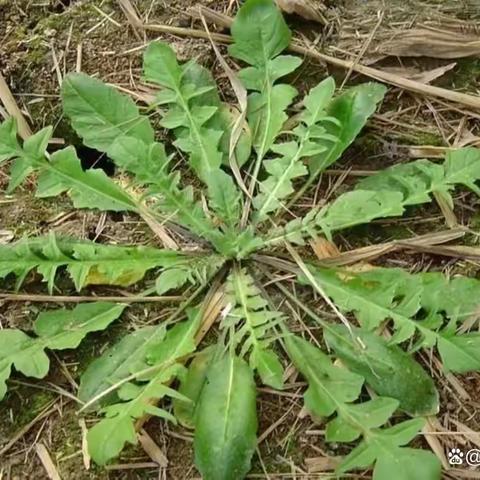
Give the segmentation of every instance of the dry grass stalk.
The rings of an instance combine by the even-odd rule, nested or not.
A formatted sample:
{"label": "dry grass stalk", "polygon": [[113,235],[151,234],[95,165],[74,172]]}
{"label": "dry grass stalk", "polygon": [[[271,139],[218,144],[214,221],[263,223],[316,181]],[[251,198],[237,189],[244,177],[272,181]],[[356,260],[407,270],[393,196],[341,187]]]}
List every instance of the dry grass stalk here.
{"label": "dry grass stalk", "polygon": [[304,18],[304,19],[314,21],[326,25],[328,22],[323,13],[327,9],[321,0],[275,0],[280,9],[289,14],[296,14]]}
{"label": "dry grass stalk", "polygon": [[449,228],[453,228],[458,227],[459,223],[447,198],[442,194],[438,192],[433,192],[433,195],[441,211],[444,216],[446,224]]}
{"label": "dry grass stalk", "polygon": [[0,100],[3,104],[6,110],[10,115],[16,119],[18,128],[19,135],[25,140],[33,134],[23,114],[17,104],[11,92],[9,87],[1,73],[0,74]]}
{"label": "dry grass stalk", "polygon": [[[332,65],[359,73],[382,82],[387,83],[412,92],[430,96],[437,97],[472,108],[480,109],[480,97],[429,85],[394,74],[360,64],[353,61],[340,59],[317,51],[314,46],[306,47],[297,39],[290,44],[289,50],[304,56],[307,56]],[[162,25],[144,25],[145,29],[181,35],[187,35],[202,38],[207,37],[205,32],[192,29],[185,29],[177,27],[170,27]],[[204,6],[201,10],[203,16],[208,20],[217,23],[221,22],[222,27],[229,27],[233,20],[231,17],[215,12],[211,15],[212,10]],[[228,35],[211,33],[216,42],[231,43],[231,37]]]}
{"label": "dry grass stalk", "polygon": [[390,41],[381,42],[376,50],[380,53],[388,55],[416,57],[422,56],[445,59],[456,59],[480,54],[480,36],[477,34],[461,32],[449,29],[419,28],[398,31]]}
{"label": "dry grass stalk", "polygon": [[[73,296],[32,294],[0,293],[0,300],[11,301],[42,302],[67,303],[94,302],[100,301],[98,296]],[[133,296],[101,296],[102,301],[118,302],[123,303],[136,303],[155,302],[166,303],[181,300],[183,296]]]}
{"label": "dry grass stalk", "polygon": [[322,259],[321,264],[325,266],[344,266],[354,264],[358,262],[371,260],[387,253],[404,249],[419,250],[432,253],[433,246],[448,242],[463,237],[466,231],[460,227],[455,229],[428,234],[415,237],[405,240],[395,240],[378,244],[367,246],[341,253],[338,255]]}
{"label": "dry grass stalk", "polygon": [[118,4],[128,20],[137,39],[141,41],[142,39],[139,31],[142,27],[143,22],[139,17],[135,8],[129,0],[118,0]]}
{"label": "dry grass stalk", "polygon": [[42,443],[38,443],[35,447],[36,453],[45,469],[46,472],[49,479],[54,480],[62,480],[55,465],[53,462],[47,449]]}
{"label": "dry grass stalk", "polygon": [[308,473],[333,472],[341,462],[342,457],[338,456],[333,457],[327,456],[322,457],[315,457],[305,458],[304,462],[307,468]]}

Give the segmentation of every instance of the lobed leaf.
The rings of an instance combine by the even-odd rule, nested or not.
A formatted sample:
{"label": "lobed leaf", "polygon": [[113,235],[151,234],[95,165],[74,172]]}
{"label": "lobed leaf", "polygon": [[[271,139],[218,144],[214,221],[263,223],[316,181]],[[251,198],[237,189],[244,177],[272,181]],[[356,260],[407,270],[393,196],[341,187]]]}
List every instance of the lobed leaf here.
{"label": "lobed leaf", "polygon": [[[431,452],[403,447],[413,439],[425,424],[424,418],[408,420],[389,428],[381,428],[392,416],[399,404],[396,399],[385,397],[378,397],[372,400],[360,403],[351,403],[358,398],[363,382],[363,377],[344,368],[334,366],[328,357],[321,350],[299,337],[291,335],[285,338],[286,349],[296,368],[301,372],[308,382],[308,388],[305,394],[305,405],[312,414],[318,417],[330,416],[336,412],[336,417],[328,422],[326,428],[326,441],[345,442],[352,442],[362,435],[363,439],[343,460],[337,470],[338,475],[354,469],[364,469],[374,464],[373,478],[380,480],[388,480],[394,473],[386,465],[395,468],[395,472],[406,472],[411,473],[410,462],[425,461],[419,468],[428,480],[440,480],[440,468],[438,460]],[[402,474],[397,478],[406,479],[411,477]]]}
{"label": "lobed leaf", "polygon": [[226,295],[231,308],[222,321],[221,328],[226,329],[234,329],[232,345],[241,347],[240,358],[249,355],[249,364],[251,368],[256,370],[264,383],[278,389],[283,388],[283,367],[277,356],[270,346],[273,341],[268,335],[283,319],[282,313],[268,309],[268,303],[262,296],[252,277],[243,269],[235,268],[226,283]]}
{"label": "lobed leaf", "polygon": [[403,446],[413,439],[424,426],[425,420],[418,418],[403,422],[387,429],[376,431],[368,440],[366,439],[351,452],[342,462],[338,470],[339,474],[354,469],[362,469],[374,463],[373,480],[408,480],[412,478],[421,478],[427,480],[439,480],[441,476],[441,466],[439,460],[433,453],[418,449],[408,448]]}
{"label": "lobed leaf", "polygon": [[[10,151],[8,158],[14,158],[11,170],[11,176],[8,191],[12,191],[16,188],[34,171],[38,172],[39,176],[36,196],[41,197],[55,196],[67,192],[76,208],[83,208],[118,211],[138,211],[138,205],[136,201],[113,181],[101,169],[91,169],[84,171],[73,147],[68,147],[58,151],[51,155],[50,160],[46,158],[46,149],[52,133],[52,127],[46,127],[25,141],[22,147],[16,143],[15,152]],[[15,129],[15,123],[6,124],[9,129]]]}
{"label": "lobed leaf", "polygon": [[305,406],[313,416],[319,418],[332,415],[337,409],[337,403],[352,402],[358,398],[364,381],[363,377],[344,368],[333,365],[327,355],[307,341],[298,336],[290,335],[285,338],[285,346],[288,354],[297,369],[308,380],[308,388],[304,396]]}
{"label": "lobed leaf", "polygon": [[[368,272],[344,272],[340,270],[316,268],[311,270],[316,280],[342,311],[355,313],[363,329],[374,330],[386,320],[392,320],[395,333],[389,343],[399,343],[418,335],[415,347],[434,347],[437,343],[445,369],[462,372],[479,369],[478,357],[474,350],[477,343],[477,334],[468,334],[456,335],[456,328],[479,309],[480,281],[460,276],[449,280],[441,273],[427,273],[411,274],[399,269],[377,268]],[[376,349],[380,348],[380,344],[373,341],[367,334],[366,341],[373,342],[371,348]],[[433,392],[424,399],[430,398],[433,403]],[[302,282],[309,283],[308,279],[304,278]]]}
{"label": "lobed leaf", "polygon": [[257,160],[256,169],[258,170],[265,155],[270,149],[281,129],[287,117],[285,110],[290,104],[297,93],[296,89],[286,84],[274,84],[278,79],[292,72],[300,65],[301,59],[297,57],[279,55],[289,44],[291,37],[291,33],[280,11],[271,0],[248,0],[238,11],[231,28],[233,43],[229,48],[230,55],[245,62],[251,66],[240,71],[239,76],[246,88],[253,91],[248,97],[247,119],[252,133],[252,141],[257,154]]}
{"label": "lobed leaf", "polygon": [[[193,76],[198,83],[198,76],[188,74],[193,67],[191,63],[179,66],[172,48],[167,44],[153,41],[144,54],[144,72],[146,80],[160,85],[163,89],[160,94],[161,103],[169,107],[162,120],[162,126],[174,130],[177,137],[176,146],[190,155],[190,164],[199,178],[206,184],[211,207],[220,218],[229,226],[233,226],[240,216],[240,194],[235,185],[232,178],[221,169],[224,154],[220,149],[220,142],[225,130],[216,130],[215,127],[226,127],[218,117],[221,105],[218,96],[212,95],[211,91],[216,86],[207,80],[206,84],[198,89],[196,83],[190,83]],[[216,120],[209,123],[216,114]]]}
{"label": "lobed leaf", "polygon": [[[137,444],[135,425],[136,420],[147,414],[158,416],[171,421],[175,421],[174,417],[167,411],[154,405],[165,396],[186,400],[187,398],[166,385],[183,372],[184,367],[178,362],[181,358],[195,350],[195,338],[199,325],[200,317],[197,313],[192,311],[188,320],[177,324],[168,330],[165,336],[161,333],[156,335],[153,341],[149,339],[141,347],[141,354],[135,354],[133,363],[130,363],[128,371],[123,365],[126,360],[124,356],[121,360],[122,368],[120,372],[116,371],[112,378],[117,381],[119,402],[108,405],[100,411],[106,416],[92,428],[87,433],[88,450],[94,461],[99,465],[103,465],[118,455],[126,443]],[[95,377],[101,369],[98,363],[93,369]],[[98,390],[100,384],[98,380],[93,383],[94,391]],[[131,351],[122,349],[122,353]],[[107,388],[104,392],[110,393]]]}
{"label": "lobed leaf", "polygon": [[336,121],[325,123],[326,133],[336,138],[336,142],[329,141],[328,137],[324,140],[319,141],[325,146],[325,150],[313,156],[308,163],[311,177],[316,177],[319,173],[339,159],[348,146],[353,142],[383,99],[386,92],[386,86],[371,82],[358,85],[349,89],[329,103],[325,113]]}
{"label": "lobed leaf", "polygon": [[85,241],[78,241],[67,239],[57,239],[53,234],[48,237],[40,237],[33,239],[25,239],[14,244],[6,245],[0,245],[0,278],[4,278],[11,273],[17,277],[17,289],[23,283],[26,277],[31,271],[36,270],[47,284],[50,293],[53,289],[55,278],[59,269],[64,267],[73,281],[78,292],[87,285],[111,285],[128,286],[142,279],[147,271],[156,267],[172,267],[183,263],[188,264],[191,258],[181,253],[142,246],[136,247],[126,247],[114,245],[103,245]]}
{"label": "lobed leaf", "polygon": [[264,165],[269,176],[259,184],[259,192],[252,202],[257,209],[256,220],[264,220],[268,213],[281,207],[281,200],[289,196],[294,190],[292,180],[308,173],[307,169],[301,159],[319,154],[327,148],[324,143],[335,143],[337,139],[326,133],[325,123],[332,121],[327,115],[325,109],[334,94],[335,84],[333,77],[329,77],[311,90],[304,100],[305,109],[300,116],[300,124],[292,131],[297,140],[274,145],[272,149],[283,156],[265,161]]}
{"label": "lobed leaf", "polygon": [[319,229],[330,239],[333,232],[370,222],[377,219],[403,215],[406,207],[431,201],[432,193],[440,193],[453,207],[453,202],[450,192],[459,184],[464,184],[476,193],[480,193],[475,183],[480,179],[480,172],[478,166],[480,162],[480,149],[465,148],[447,153],[445,162],[441,165],[425,160],[419,160],[405,164],[396,165],[359,181],[354,191],[345,192],[324,208],[311,210],[306,217],[295,219],[283,226],[272,228],[262,246],[274,245],[286,240],[303,246],[305,237],[315,236]]}
{"label": "lobed leaf", "polygon": [[49,359],[44,349],[61,350],[71,348],[76,348],[88,333],[105,329],[109,324],[120,316],[126,305],[103,302],[94,303],[77,305],[73,310],[62,309],[40,313],[34,324],[34,331],[37,337],[32,337],[19,330],[13,329],[6,329],[0,330],[0,401],[5,395],[7,390],[6,381],[10,375],[12,367],[27,376],[38,378],[43,378],[49,371]]}

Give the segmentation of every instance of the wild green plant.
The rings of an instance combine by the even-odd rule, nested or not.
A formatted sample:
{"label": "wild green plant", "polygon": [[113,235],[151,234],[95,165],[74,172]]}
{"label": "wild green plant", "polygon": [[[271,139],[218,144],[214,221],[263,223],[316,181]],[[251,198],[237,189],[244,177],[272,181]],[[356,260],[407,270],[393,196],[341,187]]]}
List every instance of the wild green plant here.
{"label": "wild green plant", "polygon": [[[130,286],[142,280],[148,271],[155,272],[157,294],[196,287],[167,321],[133,331],[103,353],[82,374],[78,396],[83,411],[97,410],[100,420],[88,431],[88,449],[94,461],[102,466],[119,455],[126,443],[136,444],[138,422],[151,415],[194,429],[195,464],[206,480],[238,480],[248,474],[257,443],[256,382],[282,390],[289,360],[308,383],[303,402],[314,419],[325,424],[325,441],[352,444],[336,473],[373,467],[373,479],[440,479],[440,464],[432,452],[407,446],[425,426],[425,417],[439,412],[438,392],[431,377],[413,357],[418,350],[436,348],[446,371],[465,372],[480,369],[480,334],[457,331],[479,306],[480,283],[475,279],[381,268],[362,273],[320,266],[313,261],[293,263],[285,260],[294,247],[322,234],[330,239],[336,232],[377,219],[402,216],[409,206],[430,202],[434,193],[453,206],[452,191],[462,185],[479,195],[480,149],[466,148],[448,153],[443,164],[420,160],[391,167],[358,182],[353,189],[292,219],[291,206],[352,143],[382,100],[386,90],[381,84],[364,83],[336,95],[333,77],[324,79],[301,99],[300,112],[288,120],[288,112],[299,93],[285,78],[301,66],[301,58],[283,54],[291,39],[291,32],[271,0],[247,0],[234,20],[229,55],[245,66],[237,74],[248,93],[248,110],[242,113],[222,101],[210,72],[194,61],[180,63],[168,43],[151,42],[144,55],[144,80],[160,89],[148,111],[175,140],[166,147],[157,139],[149,119],[129,97],[85,74],[66,75],[62,89],[64,112],[84,144],[107,154],[123,174],[122,184],[99,169],[83,170],[73,146],[50,154],[46,150],[53,128],[45,128],[21,144],[17,139],[15,121],[9,120],[0,125],[0,162],[11,160],[9,193],[34,173],[37,180],[36,197],[44,198],[67,194],[76,208],[127,212],[145,219],[167,248],[108,245],[53,236],[26,238],[14,244],[0,246],[0,278],[16,277],[18,289],[35,270],[52,294],[58,273],[68,274],[77,292],[90,285]],[[103,302],[100,296],[97,303],[40,313],[33,327],[35,337],[7,327],[0,331],[0,397],[4,396],[12,367],[25,375],[42,379],[50,367],[45,349],[75,348],[89,332],[101,330],[120,317],[127,305]],[[342,322],[326,320],[279,281],[264,289],[261,280],[273,267],[293,273],[299,288],[312,289],[326,297]],[[221,294],[221,317],[216,327],[217,345],[198,344],[210,319],[206,308],[215,292]],[[283,305],[289,302],[322,330],[323,338],[312,339],[295,333],[297,321]],[[195,187],[181,180],[181,171],[196,177]]]}

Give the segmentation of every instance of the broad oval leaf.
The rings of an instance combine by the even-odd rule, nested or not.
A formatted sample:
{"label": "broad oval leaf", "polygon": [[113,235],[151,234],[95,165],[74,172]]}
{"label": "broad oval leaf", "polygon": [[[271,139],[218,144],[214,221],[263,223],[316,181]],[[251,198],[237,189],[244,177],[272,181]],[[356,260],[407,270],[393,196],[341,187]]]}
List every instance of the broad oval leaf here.
{"label": "broad oval leaf", "polygon": [[196,413],[194,447],[195,453],[195,463],[205,480],[240,480],[249,472],[251,459],[256,447],[257,416],[256,411],[256,389],[252,371],[246,362],[235,356],[226,356],[211,366],[207,375],[207,382],[202,392],[199,405]]}
{"label": "broad oval leaf", "polygon": [[70,118],[73,127],[87,146],[106,152],[116,138],[126,135],[137,138],[148,144],[154,142],[154,133],[147,117],[140,115],[138,108],[131,98],[118,92],[115,88],[104,83],[83,73],[70,73],[64,79],[62,85],[62,96],[64,112]]}
{"label": "broad oval leaf", "polygon": [[234,44],[229,47],[229,52],[232,56],[242,60],[249,64],[257,66],[262,66],[267,64],[268,60],[280,54],[289,44],[291,37],[291,33],[280,11],[275,5],[272,0],[248,0],[240,9],[237,14],[231,28],[232,36],[234,40]]}
{"label": "broad oval leaf", "polygon": [[[325,339],[348,368],[364,377],[369,385],[380,395],[397,399],[400,403],[400,408],[413,416],[437,414],[439,407],[439,397],[433,380],[413,358],[396,345],[389,345],[384,339],[373,333],[357,328],[353,328],[353,337],[346,327],[337,325],[325,331]],[[354,342],[353,338],[359,338],[359,342]]]}

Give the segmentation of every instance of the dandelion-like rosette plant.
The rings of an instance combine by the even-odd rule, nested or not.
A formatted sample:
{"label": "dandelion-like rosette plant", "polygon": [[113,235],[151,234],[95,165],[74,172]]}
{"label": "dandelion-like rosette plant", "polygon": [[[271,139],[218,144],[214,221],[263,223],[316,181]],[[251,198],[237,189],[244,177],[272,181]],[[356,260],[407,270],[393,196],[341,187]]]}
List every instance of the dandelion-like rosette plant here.
{"label": "dandelion-like rosette plant", "polygon": [[[186,292],[179,307],[162,323],[137,329],[106,350],[83,372],[78,393],[83,412],[97,412],[99,420],[87,433],[89,454],[101,466],[117,457],[127,443],[136,444],[139,424],[151,415],[194,429],[195,464],[206,480],[237,480],[247,476],[257,444],[256,384],[282,390],[286,363],[291,362],[307,383],[303,404],[314,419],[325,423],[325,441],[350,444],[351,449],[338,466],[337,473],[372,467],[375,480],[440,479],[440,465],[432,452],[408,446],[425,426],[425,417],[438,413],[439,401],[434,381],[413,356],[419,349],[436,350],[446,371],[461,373],[480,369],[480,334],[457,330],[480,306],[480,282],[461,276],[449,278],[439,273],[412,273],[396,268],[372,268],[366,271],[324,266],[300,258],[296,248],[321,235],[330,240],[335,233],[377,219],[402,216],[409,206],[430,202],[434,194],[453,207],[452,190],[465,187],[479,195],[480,151],[471,147],[448,152],[443,164],[421,159],[391,167],[360,180],[350,191],[292,218],[291,207],[354,140],[384,97],[385,87],[375,83],[363,83],[337,94],[333,77],[324,79],[303,97],[284,79],[301,65],[302,58],[285,54],[292,34],[272,0],[247,0],[234,19],[229,55],[244,67],[237,73],[247,108],[236,108],[223,102],[211,73],[193,60],[181,63],[168,43],[152,42],[144,53],[143,80],[159,88],[152,106],[142,114],[132,99],[100,81],[81,73],[66,75],[62,87],[63,110],[85,145],[105,153],[122,173],[122,183],[98,169],[83,169],[73,146],[48,154],[47,149],[53,128],[47,127],[20,143],[13,119],[0,124],[0,162],[11,161],[9,193],[34,173],[37,197],[44,198],[67,194],[75,208],[129,213],[141,217],[151,227],[164,247],[109,245],[49,235],[0,246],[0,278],[15,278],[18,289],[34,270],[41,276],[51,294],[59,271],[69,276],[77,292],[90,285],[129,286],[141,281],[147,272],[154,272],[156,293]],[[43,378],[49,370],[48,350],[75,349],[88,333],[106,329],[129,305],[103,301],[41,312],[29,334],[16,329],[0,329],[0,398],[5,396],[12,369],[34,378]],[[272,275],[284,269],[301,288],[319,293],[327,302],[339,321],[324,318]],[[284,304],[293,305],[318,327],[322,337],[315,339],[292,333],[298,320]],[[156,114],[174,142],[159,143],[148,117]],[[200,341],[211,326],[217,330],[216,343]],[[287,113],[295,100],[301,105],[299,112],[289,118]]]}

